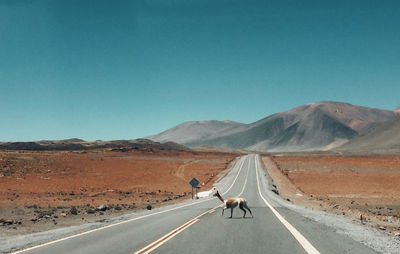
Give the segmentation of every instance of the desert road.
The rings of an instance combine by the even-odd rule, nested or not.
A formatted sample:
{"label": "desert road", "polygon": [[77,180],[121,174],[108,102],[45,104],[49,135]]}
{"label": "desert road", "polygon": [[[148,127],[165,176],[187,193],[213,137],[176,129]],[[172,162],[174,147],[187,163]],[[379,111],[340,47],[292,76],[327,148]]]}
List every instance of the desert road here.
{"label": "desert road", "polygon": [[214,197],[210,197],[149,211],[127,220],[49,242],[27,248],[13,253],[55,253],[59,254],[66,253],[88,254],[111,253],[131,254],[138,253],[305,253],[376,253],[371,249],[342,234],[336,233],[333,227],[320,224],[280,205],[271,198],[271,179],[261,165],[259,155],[251,154],[238,159],[228,175],[216,185],[223,198],[238,196],[246,198],[255,218],[246,213],[246,218],[242,218],[243,212],[238,208],[234,209],[233,218],[229,219],[230,209],[225,210],[224,216],[221,216],[222,208],[222,202]]}

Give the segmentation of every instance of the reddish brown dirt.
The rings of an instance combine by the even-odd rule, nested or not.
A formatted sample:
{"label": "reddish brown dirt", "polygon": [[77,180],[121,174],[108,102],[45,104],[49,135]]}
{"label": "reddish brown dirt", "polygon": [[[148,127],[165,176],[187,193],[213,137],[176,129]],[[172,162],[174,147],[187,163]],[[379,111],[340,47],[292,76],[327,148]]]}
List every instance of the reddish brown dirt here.
{"label": "reddish brown dirt", "polygon": [[[296,203],[305,204],[311,207],[339,214],[347,214],[359,220],[363,216],[363,222],[395,232],[400,230],[400,155],[387,156],[341,157],[310,157],[300,156],[264,157],[263,160],[268,169],[268,163],[275,164],[280,172],[280,178],[286,178],[286,180],[277,180],[278,189],[281,181],[287,181],[285,186],[281,184],[281,192]],[[297,196],[294,192],[301,193],[302,197]],[[292,190],[286,186],[293,184]]]}
{"label": "reddish brown dirt", "polygon": [[[129,152],[114,152],[105,150],[83,151],[48,152],[0,152],[0,228],[6,229],[6,235],[32,232],[44,230],[59,226],[73,225],[79,223],[99,220],[113,216],[117,213],[129,212],[138,209],[145,209],[148,205],[157,206],[189,198],[191,189],[188,183],[195,176],[201,183],[201,191],[210,189],[220,173],[227,168],[236,155],[230,154],[199,152],[166,151],[154,152],[133,151]],[[98,205],[105,205],[109,208],[105,211],[93,211]],[[74,213],[72,206],[77,208],[76,215]]]}

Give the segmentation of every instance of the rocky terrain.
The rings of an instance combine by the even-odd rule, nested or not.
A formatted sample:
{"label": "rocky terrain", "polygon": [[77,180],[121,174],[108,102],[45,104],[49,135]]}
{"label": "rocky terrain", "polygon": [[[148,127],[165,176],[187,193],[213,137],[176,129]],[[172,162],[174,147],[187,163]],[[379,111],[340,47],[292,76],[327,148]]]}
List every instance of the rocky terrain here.
{"label": "rocky terrain", "polygon": [[195,176],[200,182],[200,190],[208,190],[238,154],[209,152],[196,152],[145,146],[140,148],[123,146],[103,149],[91,149],[64,151],[0,151],[0,231],[1,237],[42,231],[54,228],[104,220],[111,217],[141,209],[148,209],[186,199],[191,198],[189,181]]}

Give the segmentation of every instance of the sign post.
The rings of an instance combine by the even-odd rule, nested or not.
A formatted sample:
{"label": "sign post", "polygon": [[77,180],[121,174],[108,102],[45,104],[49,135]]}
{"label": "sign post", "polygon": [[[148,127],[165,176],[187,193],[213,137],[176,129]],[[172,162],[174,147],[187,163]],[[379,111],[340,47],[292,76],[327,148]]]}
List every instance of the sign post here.
{"label": "sign post", "polygon": [[196,199],[197,197],[197,190],[199,182],[196,178],[194,178],[188,183],[191,185],[192,189],[192,200],[193,198],[193,188],[197,189],[196,190]]}

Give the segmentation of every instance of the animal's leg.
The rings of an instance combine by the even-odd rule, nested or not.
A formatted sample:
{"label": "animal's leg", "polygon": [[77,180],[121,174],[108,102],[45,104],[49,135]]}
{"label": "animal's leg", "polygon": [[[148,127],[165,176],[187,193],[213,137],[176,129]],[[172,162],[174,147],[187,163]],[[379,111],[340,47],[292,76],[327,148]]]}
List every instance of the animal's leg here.
{"label": "animal's leg", "polygon": [[224,213],[225,208],[223,206],[222,211],[222,215],[223,217]]}
{"label": "animal's leg", "polygon": [[247,205],[247,203],[244,203],[244,207],[249,211],[252,217],[254,217],[250,209]]}
{"label": "animal's leg", "polygon": [[231,207],[231,214],[230,218],[232,218],[233,214],[233,207]]}
{"label": "animal's leg", "polygon": [[239,206],[239,207],[244,213],[243,218],[245,218],[246,212],[246,210],[242,207],[244,206],[242,202]]}

